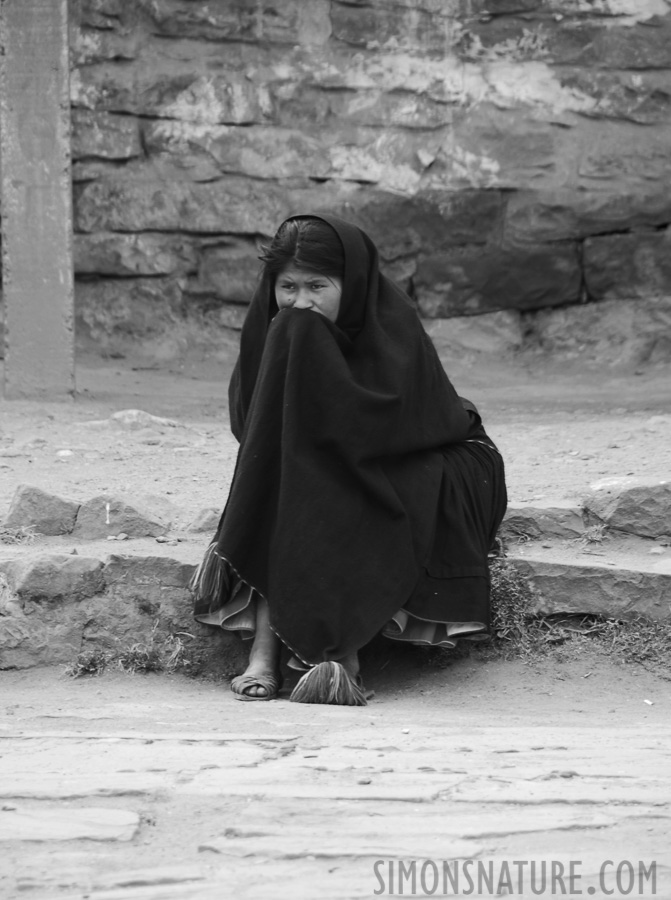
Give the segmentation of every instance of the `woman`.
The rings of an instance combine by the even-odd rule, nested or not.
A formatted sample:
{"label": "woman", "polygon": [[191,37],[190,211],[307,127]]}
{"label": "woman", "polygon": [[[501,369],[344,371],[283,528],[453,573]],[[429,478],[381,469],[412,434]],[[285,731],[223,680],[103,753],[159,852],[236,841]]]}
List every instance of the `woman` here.
{"label": "woman", "polygon": [[482,635],[489,626],[489,587],[487,555],[506,507],[503,464],[473,405],[457,396],[408,297],[379,271],[377,249],[358,227],[327,215],[292,217],[282,225],[262,258],[265,265],[242,331],[240,353],[229,388],[231,428],[240,445],[231,491],[216,536],[193,580],[196,618],[254,637],[248,669],[230,685],[239,700],[270,700],[278,694],[281,644],[294,654],[290,665],[307,670],[291,696],[291,700],[362,705],[366,702],[359,675],[357,651],[382,629],[389,638],[454,647],[454,635]]}

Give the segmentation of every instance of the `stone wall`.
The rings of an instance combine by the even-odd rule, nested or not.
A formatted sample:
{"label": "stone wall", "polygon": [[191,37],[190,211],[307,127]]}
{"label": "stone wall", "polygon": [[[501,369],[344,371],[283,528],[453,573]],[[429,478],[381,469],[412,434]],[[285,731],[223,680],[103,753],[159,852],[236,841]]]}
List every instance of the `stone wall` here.
{"label": "stone wall", "polygon": [[386,271],[408,289],[426,317],[450,317],[514,309],[534,319],[535,311],[586,303],[633,304],[661,322],[671,356],[671,0],[244,0],[71,0],[75,257],[80,335],[109,350],[129,334],[147,342],[188,330],[189,323],[238,329],[256,277],[258,246],[292,212],[330,209],[360,223],[378,243]]}

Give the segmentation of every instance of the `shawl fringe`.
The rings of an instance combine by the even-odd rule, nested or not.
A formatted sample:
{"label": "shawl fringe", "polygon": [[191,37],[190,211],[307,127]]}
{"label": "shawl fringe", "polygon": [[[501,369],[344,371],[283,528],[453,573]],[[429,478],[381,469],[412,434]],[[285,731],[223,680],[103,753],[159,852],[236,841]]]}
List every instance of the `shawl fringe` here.
{"label": "shawl fringe", "polygon": [[216,552],[217,542],[213,541],[207,549],[200,564],[196,570],[189,584],[189,588],[197,602],[206,602],[210,604],[223,605],[231,595],[231,577],[232,573],[229,564]]}

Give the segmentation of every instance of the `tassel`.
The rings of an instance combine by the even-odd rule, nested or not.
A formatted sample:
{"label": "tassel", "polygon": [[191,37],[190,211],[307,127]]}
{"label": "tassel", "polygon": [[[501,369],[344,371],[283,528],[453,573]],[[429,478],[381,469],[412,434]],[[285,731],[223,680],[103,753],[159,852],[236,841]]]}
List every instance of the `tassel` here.
{"label": "tassel", "polygon": [[290,697],[292,702],[356,706],[367,706],[367,701],[362,689],[349,675],[341,664],[333,661],[327,661],[319,664],[311,669],[302,676],[296,685]]}
{"label": "tassel", "polygon": [[201,562],[194,574],[189,584],[189,588],[197,599],[209,601],[225,600],[228,596],[230,589],[229,566],[216,552],[216,542],[212,542],[207,549]]}

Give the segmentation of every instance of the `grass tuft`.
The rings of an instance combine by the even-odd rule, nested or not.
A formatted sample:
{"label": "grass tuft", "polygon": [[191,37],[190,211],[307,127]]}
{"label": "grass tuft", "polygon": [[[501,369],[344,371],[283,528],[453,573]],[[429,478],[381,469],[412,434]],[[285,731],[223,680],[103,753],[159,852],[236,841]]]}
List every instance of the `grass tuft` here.
{"label": "grass tuft", "polygon": [[12,527],[0,525],[0,543],[11,544],[33,543],[36,538],[36,533],[33,526],[26,526]]}
{"label": "grass tuft", "polygon": [[[428,650],[428,664],[440,667],[448,666],[457,659],[475,654],[485,658],[521,658],[529,662],[551,654],[558,658],[575,657],[586,651],[599,653],[622,664],[639,666],[671,681],[671,622],[652,621],[642,617],[626,620],[596,616],[566,615],[539,616],[532,612],[533,594],[525,578],[506,560],[497,560],[491,564],[491,598],[492,616],[490,640],[478,643],[460,642],[455,650],[437,648]],[[603,531],[598,529],[587,540],[597,543],[603,536]]]}
{"label": "grass tuft", "polygon": [[147,640],[120,647],[113,650],[89,649],[81,651],[74,662],[68,665],[64,671],[67,676],[75,678],[90,675],[98,675],[108,668],[115,667],[130,674],[169,673],[198,674],[198,659],[191,651],[185,639],[196,639],[189,632],[177,632],[166,636],[158,633],[158,622],[156,622]]}

